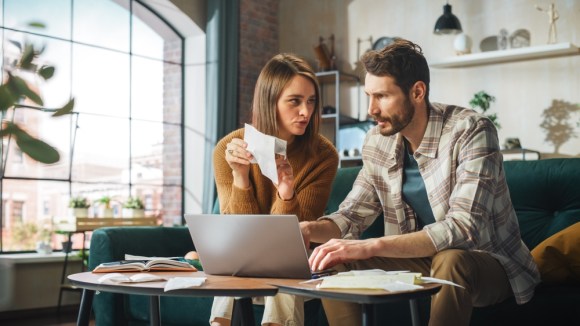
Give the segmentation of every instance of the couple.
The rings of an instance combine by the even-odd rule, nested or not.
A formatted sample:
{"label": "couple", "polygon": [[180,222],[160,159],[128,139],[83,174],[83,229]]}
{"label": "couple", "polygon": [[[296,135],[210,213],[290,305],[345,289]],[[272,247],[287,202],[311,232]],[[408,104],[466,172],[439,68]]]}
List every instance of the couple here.
{"label": "couple", "polygon": [[[260,173],[258,166],[250,164],[251,155],[246,149],[242,129],[234,131],[219,142],[214,152],[215,177],[222,214],[296,214],[301,221],[300,226],[306,243],[319,243],[308,260],[313,271],[332,267],[341,271],[355,269],[409,270],[460,284],[463,288],[444,285],[440,292],[432,297],[430,325],[468,325],[473,307],[498,303],[512,296],[520,305],[530,300],[540,276],[529,251],[521,240],[517,221],[504,176],[496,129],[488,119],[472,110],[429,102],[429,68],[419,45],[400,39],[381,50],[368,52],[360,58],[366,70],[365,91],[369,98],[368,113],[378,124],[367,133],[362,152],[363,166],[350,192],[337,211],[322,217],[338,164],[337,152],[331,143],[319,134],[320,114],[320,93],[316,75],[304,60],[289,54],[277,54],[262,69],[254,91],[252,125],[260,131],[288,141],[287,159],[277,158],[278,186]],[[265,298],[263,325],[304,325],[303,298],[285,294]],[[330,325],[356,325],[361,323],[359,305],[323,299],[324,308]],[[229,325],[233,298],[214,298],[210,325]],[[359,241],[360,233],[382,212],[385,222],[385,236]]]}

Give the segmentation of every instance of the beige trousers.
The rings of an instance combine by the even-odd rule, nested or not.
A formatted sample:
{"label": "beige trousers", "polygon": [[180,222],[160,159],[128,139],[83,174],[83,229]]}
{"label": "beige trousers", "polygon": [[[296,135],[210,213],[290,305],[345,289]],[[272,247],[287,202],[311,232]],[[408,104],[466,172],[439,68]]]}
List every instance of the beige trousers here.
{"label": "beige trousers", "polygon": [[[297,296],[281,293],[279,293],[272,297],[264,297],[264,304],[265,306],[262,321],[262,325],[269,323],[272,323],[287,326],[300,326],[304,325],[304,298]],[[215,297],[214,300],[211,312],[210,323],[217,317],[219,317],[231,320],[232,316],[234,299],[233,297]]]}
{"label": "beige trousers", "polygon": [[[358,270],[377,268],[387,270],[407,270],[454,282],[463,286],[465,289],[444,284],[438,294],[432,295],[429,325],[469,325],[471,315],[473,307],[485,306],[498,303],[513,295],[510,284],[504,269],[498,261],[487,253],[454,249],[438,252],[434,257],[428,258],[401,259],[376,257],[343,265],[337,269]],[[358,304],[341,301],[329,300],[322,300],[328,321],[331,326],[342,325],[361,325],[361,308]]]}

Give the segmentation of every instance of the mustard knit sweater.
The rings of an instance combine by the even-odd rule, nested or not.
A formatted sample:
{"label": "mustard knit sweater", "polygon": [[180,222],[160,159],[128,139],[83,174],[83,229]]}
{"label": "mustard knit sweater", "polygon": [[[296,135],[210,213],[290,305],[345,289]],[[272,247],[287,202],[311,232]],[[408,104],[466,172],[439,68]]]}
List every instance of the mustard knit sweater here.
{"label": "mustard knit sweater", "polygon": [[234,131],[220,140],[214,150],[213,157],[215,178],[220,205],[221,214],[288,214],[297,215],[300,221],[314,220],[323,215],[330,193],[331,188],[338,166],[338,157],[336,149],[331,142],[322,136],[317,139],[318,147],[316,151],[316,155],[310,156],[294,142],[288,146],[287,151],[288,160],[293,170],[295,183],[294,184],[295,196],[291,199],[286,201],[281,199],[277,194],[277,190],[271,180],[262,175],[257,164],[252,164],[249,174],[251,186],[249,189],[241,189],[234,186],[232,172],[225,158],[226,145],[234,138],[243,139],[244,128]]}

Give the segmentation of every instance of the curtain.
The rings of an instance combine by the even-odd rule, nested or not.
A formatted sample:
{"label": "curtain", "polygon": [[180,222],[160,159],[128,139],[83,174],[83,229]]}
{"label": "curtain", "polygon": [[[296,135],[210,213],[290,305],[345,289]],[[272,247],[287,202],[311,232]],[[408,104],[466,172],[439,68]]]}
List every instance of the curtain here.
{"label": "curtain", "polygon": [[205,171],[203,205],[204,212],[211,213],[216,194],[213,174],[212,153],[217,141],[237,127],[238,109],[237,100],[239,41],[239,0],[212,0],[207,2],[208,13],[207,17],[206,38],[207,42],[206,83],[207,90],[206,99],[206,113],[207,139],[205,151],[205,156],[208,160],[204,166]]}

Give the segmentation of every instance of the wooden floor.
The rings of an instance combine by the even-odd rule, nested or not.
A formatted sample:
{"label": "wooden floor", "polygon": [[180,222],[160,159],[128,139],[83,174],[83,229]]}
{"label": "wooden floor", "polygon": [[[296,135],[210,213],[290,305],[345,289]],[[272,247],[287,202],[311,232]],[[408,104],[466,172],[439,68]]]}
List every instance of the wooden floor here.
{"label": "wooden floor", "polygon": [[[76,325],[77,314],[78,312],[78,307],[69,306],[71,307],[63,307],[59,315],[55,309],[40,309],[21,311],[2,313],[0,313],[0,325],[5,326],[72,326]],[[90,325],[95,325],[94,318],[90,321]]]}

